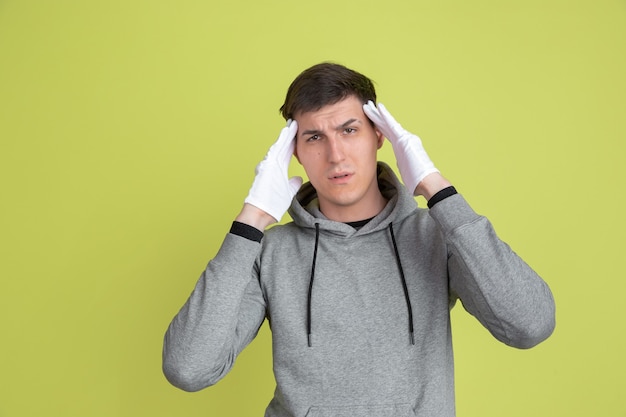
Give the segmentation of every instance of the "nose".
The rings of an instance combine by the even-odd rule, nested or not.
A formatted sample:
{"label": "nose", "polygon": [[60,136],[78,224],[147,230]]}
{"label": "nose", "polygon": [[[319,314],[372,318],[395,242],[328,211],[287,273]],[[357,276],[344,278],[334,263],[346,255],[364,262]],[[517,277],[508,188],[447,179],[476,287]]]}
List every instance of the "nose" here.
{"label": "nose", "polygon": [[328,158],[329,162],[334,163],[340,162],[344,160],[345,156],[342,142],[340,138],[332,137],[328,141]]}

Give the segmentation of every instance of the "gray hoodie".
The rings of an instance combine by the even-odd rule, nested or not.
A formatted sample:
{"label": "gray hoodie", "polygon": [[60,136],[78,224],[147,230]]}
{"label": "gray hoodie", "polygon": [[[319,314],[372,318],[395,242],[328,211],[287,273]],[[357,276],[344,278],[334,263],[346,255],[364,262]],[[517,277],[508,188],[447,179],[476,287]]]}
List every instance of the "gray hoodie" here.
{"label": "gray hoodie", "polygon": [[449,311],[458,299],[499,340],[513,347],[530,348],[545,339],[553,332],[555,307],[551,292],[545,282],[497,236],[487,218],[477,215],[459,194],[444,199],[429,210],[418,208],[415,201],[385,163],[379,163],[379,187],[388,201],[385,209],[360,229],[326,219],[320,211],[314,188],[308,183],[301,188],[289,210],[294,222],[268,229],[261,244],[229,233],[214,259],[210,261],[186,304],[172,321],[164,339],[163,370],[171,384],[192,392],[216,383],[231,369],[238,354],[255,336],[265,317],[272,329],[274,374],[277,382],[275,394],[266,411],[266,417],[323,417],[454,416],[454,375]]}

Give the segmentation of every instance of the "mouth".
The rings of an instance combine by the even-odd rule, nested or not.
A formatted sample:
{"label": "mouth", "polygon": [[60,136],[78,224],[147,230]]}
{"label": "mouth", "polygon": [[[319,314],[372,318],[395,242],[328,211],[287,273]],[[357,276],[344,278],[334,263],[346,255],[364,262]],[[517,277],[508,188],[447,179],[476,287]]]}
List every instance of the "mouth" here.
{"label": "mouth", "polygon": [[353,175],[353,173],[345,172],[340,172],[336,173],[332,173],[329,177],[330,182],[338,183],[344,183],[350,180],[350,179]]}

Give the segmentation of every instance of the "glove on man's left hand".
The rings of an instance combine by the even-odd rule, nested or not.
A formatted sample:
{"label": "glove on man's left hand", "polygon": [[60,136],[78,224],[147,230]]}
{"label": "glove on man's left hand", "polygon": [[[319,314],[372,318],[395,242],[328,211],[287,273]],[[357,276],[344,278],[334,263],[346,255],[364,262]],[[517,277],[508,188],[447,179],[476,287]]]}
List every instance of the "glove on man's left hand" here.
{"label": "glove on man's left hand", "polygon": [[381,102],[377,106],[370,100],[363,107],[365,113],[385,136],[391,142],[401,176],[404,183],[409,192],[415,195],[417,185],[428,175],[435,172],[439,172],[430,159],[424,149],[420,138],[404,129],[391,115]]}

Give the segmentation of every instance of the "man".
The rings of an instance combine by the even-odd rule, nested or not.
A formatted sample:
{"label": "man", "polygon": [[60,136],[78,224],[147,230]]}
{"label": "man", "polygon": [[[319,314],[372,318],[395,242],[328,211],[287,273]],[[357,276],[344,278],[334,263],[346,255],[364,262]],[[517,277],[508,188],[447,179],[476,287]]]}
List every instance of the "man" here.
{"label": "man", "polygon": [[[367,77],[340,65],[325,63],[308,68],[292,82],[281,110],[288,123],[257,169],[257,173],[243,208],[214,259],[210,261],[185,305],[171,323],[164,341],[163,371],[172,384],[192,392],[217,383],[231,368],[237,355],[254,337],[266,316],[272,329],[274,372],[277,384],[275,394],[267,408],[265,416],[455,416],[452,348],[449,312],[457,299],[499,340],[517,348],[530,348],[548,337],[554,329],[554,305],[551,293],[544,281],[497,237],[487,218],[477,215],[431,162],[419,138],[403,129],[377,100],[372,83]],[[386,164],[377,161],[377,152],[386,137],[391,141],[403,184]],[[302,186],[300,178],[288,179],[287,168],[293,154],[302,165],[310,181]],[[280,220],[288,208],[294,222],[266,229]],[[415,195],[425,196],[429,209],[416,208]]]}

